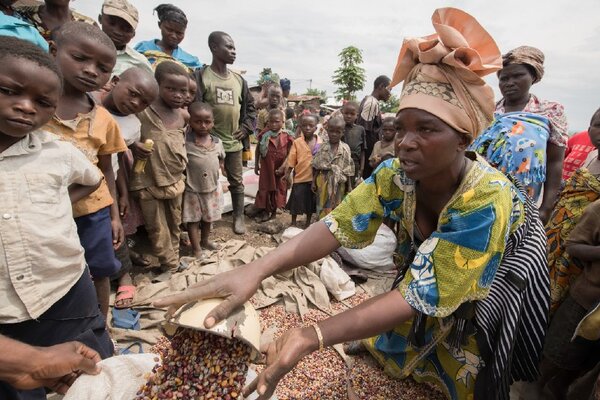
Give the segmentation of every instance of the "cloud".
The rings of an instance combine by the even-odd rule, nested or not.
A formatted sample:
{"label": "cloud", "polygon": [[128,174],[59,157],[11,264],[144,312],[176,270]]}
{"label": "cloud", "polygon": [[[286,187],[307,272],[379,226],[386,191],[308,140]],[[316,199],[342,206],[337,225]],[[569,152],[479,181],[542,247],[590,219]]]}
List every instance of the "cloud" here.
{"label": "cloud", "polygon": [[[546,53],[546,77],[531,90],[538,96],[560,102],[565,106],[572,131],[585,129],[593,112],[600,106],[600,36],[600,28],[596,22],[600,9],[599,0],[580,0],[576,5],[570,0],[539,1],[535,0],[471,1],[441,1],[426,0],[411,2],[389,0],[381,1],[336,0],[272,1],[261,0],[249,1],[220,0],[216,1],[166,0],[182,8],[190,20],[182,48],[198,56],[204,62],[211,62],[206,40],[210,31],[221,30],[231,33],[239,53],[235,68],[247,70],[248,81],[255,81],[263,67],[270,67],[281,76],[292,79],[292,91],[303,92],[310,84],[331,94],[336,90],[330,79],[338,65],[338,52],[345,47],[352,44],[363,50],[364,66],[367,72],[367,84],[359,98],[371,90],[372,81],[379,75],[392,73],[403,38],[407,36],[422,36],[433,32],[430,17],[436,7],[451,6],[461,8],[475,16],[495,39],[503,52],[523,44],[539,47]],[[152,9],[162,2],[154,0],[131,0],[140,11],[140,22],[134,42],[159,37],[156,16],[152,16]],[[82,2],[71,3],[78,11],[93,17],[98,15],[100,2]],[[497,80],[492,76],[488,81],[497,89]]]}

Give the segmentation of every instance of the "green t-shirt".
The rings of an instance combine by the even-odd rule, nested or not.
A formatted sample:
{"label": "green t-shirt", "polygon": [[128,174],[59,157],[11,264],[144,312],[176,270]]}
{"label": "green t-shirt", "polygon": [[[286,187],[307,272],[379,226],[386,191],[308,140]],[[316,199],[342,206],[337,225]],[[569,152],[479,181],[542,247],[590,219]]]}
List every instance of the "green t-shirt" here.
{"label": "green t-shirt", "polygon": [[202,72],[202,79],[204,87],[204,101],[213,107],[214,118],[215,124],[212,132],[221,139],[225,152],[235,152],[243,149],[242,143],[238,140],[234,139],[233,135],[239,128],[239,123],[242,99],[242,79],[230,70],[227,79],[217,75],[209,66]]}

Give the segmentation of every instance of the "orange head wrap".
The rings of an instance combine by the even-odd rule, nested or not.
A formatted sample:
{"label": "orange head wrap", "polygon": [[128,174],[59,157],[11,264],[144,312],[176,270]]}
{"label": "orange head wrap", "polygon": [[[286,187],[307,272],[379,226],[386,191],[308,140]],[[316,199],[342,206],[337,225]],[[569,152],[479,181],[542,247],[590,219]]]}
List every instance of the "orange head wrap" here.
{"label": "orange head wrap", "polygon": [[440,8],[433,13],[432,20],[436,33],[422,38],[412,38],[404,40],[390,86],[394,86],[404,81],[399,110],[410,108],[422,109],[436,116],[461,133],[469,134],[473,139],[491,122],[495,106],[493,89],[481,78],[502,68],[501,53],[492,37],[472,16],[456,8]]}

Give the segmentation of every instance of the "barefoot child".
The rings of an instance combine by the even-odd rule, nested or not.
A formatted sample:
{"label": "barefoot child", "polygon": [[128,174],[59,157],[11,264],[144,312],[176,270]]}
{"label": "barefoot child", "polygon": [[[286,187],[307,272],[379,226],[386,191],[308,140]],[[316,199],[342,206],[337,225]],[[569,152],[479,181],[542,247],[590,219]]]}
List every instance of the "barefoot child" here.
{"label": "barefoot child", "polygon": [[341,107],[341,113],[345,122],[344,133],[342,140],[344,142],[350,147],[351,155],[354,165],[354,176],[351,177],[350,182],[351,188],[354,188],[362,177],[365,163],[366,139],[366,135],[365,130],[362,126],[355,124],[358,114],[359,105],[353,101],[348,101]]}
{"label": "barefoot child", "polygon": [[[113,76],[111,83],[112,90],[102,98],[102,104],[111,114],[119,126],[123,138],[128,148],[134,148],[139,158],[145,158],[150,153],[140,141],[141,135],[140,131],[141,123],[135,114],[142,112],[158,97],[158,85],[153,75],[145,69],[132,67],[118,76]],[[129,190],[129,179],[132,172],[133,162],[132,153],[129,149],[122,153],[112,155],[113,170],[115,171],[119,209],[126,237],[134,234],[139,226],[143,225],[140,207],[136,200],[130,197]],[[116,250],[116,255],[123,266],[115,278],[119,280],[114,305],[118,309],[130,307],[135,293],[135,287],[131,278],[132,261],[127,243]],[[132,249],[133,256],[137,256],[136,261],[144,263]]]}
{"label": "barefoot child", "polygon": [[98,166],[105,178],[97,191],[73,204],[73,212],[86,259],[96,286],[101,311],[106,316],[108,312],[110,289],[109,277],[117,273],[121,266],[113,251],[122,245],[124,238],[117,202],[112,199],[117,199],[114,171],[112,167],[111,155],[125,151],[127,148],[121,136],[118,125],[107,110],[98,106],[90,96],[90,92],[98,90],[108,82],[116,59],[115,46],[108,36],[97,27],[84,22],[68,22],[59,29],[54,36],[55,41],[50,43],[51,51],[64,78],[64,89],[54,116],[44,128],[57,135],[63,140],[71,143],[85,154],[92,163]]}
{"label": "barefoot child", "polygon": [[396,132],[395,123],[395,117],[386,117],[382,123],[382,140],[376,142],[373,148],[373,151],[369,159],[369,164],[374,171],[382,161],[395,157],[395,136]]}
{"label": "barefoot child", "polygon": [[312,190],[317,194],[317,212],[320,219],[325,216],[340,204],[346,193],[352,190],[350,180],[354,175],[354,163],[351,157],[350,147],[345,143],[340,141],[346,124],[344,119],[338,117],[334,117],[328,121],[327,132],[329,138],[328,142],[324,143],[314,157],[312,162],[313,174]]}
{"label": "barefoot child", "polygon": [[315,133],[317,127],[318,119],[316,115],[303,115],[300,120],[300,128],[302,135],[294,141],[287,160],[287,170],[283,179],[287,179],[292,169],[294,170],[293,184],[291,194],[288,202],[286,208],[290,210],[291,216],[291,225],[296,226],[297,214],[306,214],[305,229],[309,226],[311,222],[312,215],[316,210],[316,199],[315,194],[311,189],[313,177],[311,164],[314,156],[321,146],[321,139]]}
{"label": "barefoot child", "polygon": [[187,160],[185,149],[185,128],[187,124],[182,108],[188,91],[188,76],[186,70],[178,64],[170,61],[164,61],[156,66],[155,77],[159,87],[159,95],[157,100],[138,116],[141,122],[141,142],[151,139],[154,143],[153,150],[148,158],[143,172],[133,174],[130,189],[139,200],[147,232],[153,249],[154,255],[158,257],[162,271],[177,271],[179,264],[179,249],[182,197],[185,185],[184,176]]}
{"label": "barefoot child", "polygon": [[259,142],[256,148],[256,157],[255,172],[259,177],[259,186],[255,202],[256,208],[264,210],[263,215],[258,217],[258,222],[264,222],[269,220],[275,218],[277,209],[285,207],[287,194],[287,188],[286,181],[283,179],[285,170],[285,161],[293,143],[293,138],[291,134],[283,129],[284,121],[284,116],[283,111],[276,109],[272,109],[268,114],[268,130],[258,137]]}
{"label": "barefoot child", "polygon": [[198,258],[202,258],[202,248],[209,250],[215,250],[219,248],[217,244],[209,240],[211,227],[211,223],[221,219],[223,199],[223,194],[219,178],[219,170],[224,170],[224,164],[225,152],[221,141],[210,133],[214,125],[214,119],[211,106],[205,103],[196,102],[191,104],[189,108],[190,118],[190,128],[187,135],[185,144],[188,158],[186,187],[183,197],[183,221],[187,226],[194,255]]}
{"label": "barefoot child", "polygon": [[[62,89],[61,75],[50,55],[34,44],[16,38],[1,36],[0,41],[0,58],[2,65],[0,72],[0,112],[0,206],[3,211],[0,226],[2,249],[0,253],[0,324],[0,335],[8,336],[33,346],[49,346],[74,340],[82,342],[100,353],[103,358],[112,356],[113,347],[105,327],[106,323],[98,308],[98,301],[73,219],[72,202],[88,195],[98,188],[101,181],[101,172],[74,146],[41,129],[54,115]],[[4,382],[0,382],[0,399],[21,399],[46,400],[45,389],[18,391]]]}

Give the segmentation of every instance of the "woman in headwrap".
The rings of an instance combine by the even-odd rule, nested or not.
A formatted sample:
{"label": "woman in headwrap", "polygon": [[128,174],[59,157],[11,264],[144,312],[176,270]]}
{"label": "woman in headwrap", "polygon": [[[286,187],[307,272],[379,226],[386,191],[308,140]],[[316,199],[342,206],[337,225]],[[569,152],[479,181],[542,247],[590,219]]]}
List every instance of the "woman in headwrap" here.
{"label": "woman in headwrap", "polygon": [[261,399],[269,398],[281,378],[309,353],[337,343],[363,339],[363,344],[391,376],[401,378],[412,376],[417,382],[433,382],[451,399],[508,399],[509,385],[514,380],[535,378],[548,312],[548,278],[545,254],[545,235],[535,207],[504,174],[492,168],[480,157],[465,150],[472,140],[490,122],[494,108],[493,91],[480,77],[500,69],[500,53],[492,38],[470,15],[451,7],[436,10],[432,18],[436,34],[404,41],[391,85],[404,81],[397,120],[396,159],[385,161],[328,216],[259,260],[201,283],[180,294],[155,302],[156,306],[169,306],[170,313],[192,298],[225,297],[225,301],[208,315],[205,325],[212,326],[253,295],[264,278],[316,260],[329,254],[340,246],[358,248],[371,244],[380,225],[385,222],[396,227],[398,245],[396,255],[399,274],[391,291],[374,297],[351,309],[309,327],[289,330],[269,346],[266,369],[244,392],[258,391]]}
{"label": "woman in headwrap", "polygon": [[515,178],[525,186],[528,193],[539,207],[542,220],[545,224],[549,218],[561,184],[562,166],[567,140],[567,123],[563,106],[558,103],[539,99],[529,92],[531,85],[540,81],[544,73],[544,54],[538,49],[528,46],[522,46],[512,50],[503,56],[503,68],[498,73],[500,91],[504,97],[497,103],[495,118],[491,125],[476,139],[470,148],[484,157],[493,166]]}
{"label": "woman in headwrap", "polygon": [[46,41],[50,41],[52,32],[56,30],[66,22],[75,21],[82,21],[93,25],[97,25],[94,19],[76,12],[70,8],[70,1],[66,0],[45,0],[44,2],[31,5],[22,5],[15,8],[21,18],[32,24]]}
{"label": "woman in headwrap", "polygon": [[174,61],[182,65],[192,71],[203,66],[197,57],[183,50],[179,45],[184,39],[188,21],[184,12],[177,7],[171,4],[161,4],[154,9],[157,14],[159,20],[158,25],[161,31],[161,39],[155,39],[141,42],[136,45],[134,49],[144,55],[153,66],[165,60]]}

